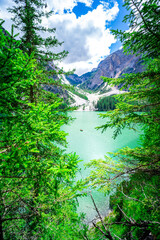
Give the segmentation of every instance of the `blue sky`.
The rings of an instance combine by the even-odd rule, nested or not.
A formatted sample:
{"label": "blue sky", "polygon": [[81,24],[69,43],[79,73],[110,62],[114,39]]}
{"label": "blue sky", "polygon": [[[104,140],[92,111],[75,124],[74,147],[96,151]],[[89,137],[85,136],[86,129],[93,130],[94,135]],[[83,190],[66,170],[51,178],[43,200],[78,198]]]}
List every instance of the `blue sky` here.
{"label": "blue sky", "polygon": [[[47,27],[56,27],[56,36],[59,41],[63,41],[64,43],[61,48],[55,50],[59,51],[66,50],[70,53],[68,55],[59,65],[64,67],[66,70],[75,68],[78,75],[82,74],[89,71],[98,66],[98,63],[111,53],[117,50],[121,47],[121,43],[115,39],[110,30],[115,29],[128,30],[128,24],[122,22],[123,18],[127,13],[126,9],[122,6],[124,2],[123,0],[54,0],[47,0],[47,10],[54,9],[54,14],[47,20],[43,18],[43,24]],[[11,15],[6,11],[7,7],[11,7],[13,4],[13,0],[0,0],[0,17],[6,21],[4,26],[9,30],[11,23]]]}

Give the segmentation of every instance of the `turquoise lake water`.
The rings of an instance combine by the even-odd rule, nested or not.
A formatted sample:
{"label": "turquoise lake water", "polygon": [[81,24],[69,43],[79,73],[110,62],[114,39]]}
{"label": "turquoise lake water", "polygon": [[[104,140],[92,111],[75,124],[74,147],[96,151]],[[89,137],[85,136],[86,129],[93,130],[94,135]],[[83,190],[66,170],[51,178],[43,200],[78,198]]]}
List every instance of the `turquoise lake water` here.
{"label": "turquoise lake water", "polygon": [[[70,125],[68,125],[63,128],[69,135],[67,136],[68,146],[67,152],[76,152],[77,155],[79,155],[80,159],[83,160],[79,165],[81,169],[80,174],[79,172],[76,179],[82,178],[82,179],[89,175],[89,169],[84,169],[83,164],[88,162],[93,159],[104,158],[104,155],[107,155],[107,152],[112,152],[116,151],[121,148],[127,146],[133,148],[138,145],[139,140],[139,133],[128,129],[124,129],[122,134],[118,136],[115,140],[112,138],[114,129],[107,129],[103,134],[100,130],[96,130],[95,128],[105,123],[105,119],[100,119],[97,112],[80,112],[76,111],[71,113],[71,117],[76,118]],[[82,212],[86,213],[86,221],[88,222],[94,218],[97,215],[90,197],[78,198],[79,204],[78,212]],[[108,211],[109,205],[108,197],[101,193],[94,190],[92,190],[92,194],[97,205],[102,215],[102,216],[106,215]]]}

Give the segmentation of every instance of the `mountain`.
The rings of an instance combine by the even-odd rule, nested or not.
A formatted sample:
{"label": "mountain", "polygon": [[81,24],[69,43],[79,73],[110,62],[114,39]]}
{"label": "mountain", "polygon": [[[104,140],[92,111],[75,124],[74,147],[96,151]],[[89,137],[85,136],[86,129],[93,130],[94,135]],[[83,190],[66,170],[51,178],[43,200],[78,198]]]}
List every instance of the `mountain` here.
{"label": "mountain", "polygon": [[66,75],[67,80],[73,85],[76,86],[80,84],[82,84],[88,80],[93,77],[94,73],[94,71],[90,71],[92,72],[88,72],[80,76],[76,75],[78,74],[74,74],[67,76]]}
{"label": "mountain", "polygon": [[[133,73],[142,72],[143,68],[142,61],[139,56],[131,55],[125,55],[122,49],[113,53],[100,62],[97,68],[95,68],[91,71],[79,76],[75,74],[69,75],[64,75],[62,79],[62,83],[69,85],[75,85],[74,90],[72,86],[68,86],[67,90],[62,90],[64,89],[57,87],[48,85],[42,86],[45,90],[53,92],[60,95],[70,106],[77,107],[79,111],[92,111],[97,110],[96,106],[99,99],[117,94],[121,94],[124,92],[119,90],[120,86],[116,86],[112,87],[108,85],[101,80],[101,76],[112,78],[116,78],[120,77],[124,73]],[[48,66],[48,70],[54,70],[54,66],[55,65],[51,64]],[[57,74],[56,76],[55,80],[57,80],[58,76]]]}
{"label": "mountain", "polygon": [[120,77],[123,73],[133,73],[142,72],[143,70],[143,66],[139,56],[131,55],[126,55],[123,53],[123,49],[122,49],[115,52],[108,56],[102,61],[99,63],[98,67],[90,72],[84,74],[80,76],[76,75],[77,74],[67,76],[67,80],[72,84],[75,85],[79,85],[80,88],[85,89],[97,90],[98,89],[102,86],[103,82],[100,78],[102,76],[112,78],[116,78]]}

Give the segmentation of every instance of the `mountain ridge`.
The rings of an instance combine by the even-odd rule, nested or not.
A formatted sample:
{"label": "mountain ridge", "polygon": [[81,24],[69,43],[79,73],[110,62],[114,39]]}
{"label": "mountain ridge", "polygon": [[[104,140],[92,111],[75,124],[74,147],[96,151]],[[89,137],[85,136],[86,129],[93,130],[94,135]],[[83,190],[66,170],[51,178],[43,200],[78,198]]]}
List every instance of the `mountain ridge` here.
{"label": "mountain ridge", "polygon": [[83,89],[96,90],[100,88],[103,83],[103,82],[100,77],[102,76],[112,78],[116,78],[122,76],[122,74],[127,73],[133,73],[142,72],[143,70],[142,60],[141,60],[140,56],[132,55],[131,54],[127,55],[123,53],[123,49],[114,52],[108,56],[98,64],[97,68],[95,68],[90,72],[88,72],[80,76],[79,76],[75,74],[67,76],[67,80],[73,85],[78,86]]}

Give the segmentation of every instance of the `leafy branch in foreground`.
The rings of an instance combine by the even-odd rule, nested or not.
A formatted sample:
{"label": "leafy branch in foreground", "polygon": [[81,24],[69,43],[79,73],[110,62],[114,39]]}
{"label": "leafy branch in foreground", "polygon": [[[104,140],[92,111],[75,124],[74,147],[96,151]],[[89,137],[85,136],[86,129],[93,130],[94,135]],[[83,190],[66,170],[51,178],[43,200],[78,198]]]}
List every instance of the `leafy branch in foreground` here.
{"label": "leafy branch in foreground", "polygon": [[[122,149],[105,157],[105,159],[96,160],[92,160],[87,166],[91,167],[91,175],[86,179],[86,183],[103,191],[106,195],[109,191],[111,195],[110,200],[111,213],[105,218],[105,223],[113,239],[141,240],[148,239],[159,239],[159,224],[160,206],[158,197],[160,188],[159,184],[160,180],[160,138],[159,134],[160,130],[160,60],[159,56],[160,50],[159,46],[160,39],[159,16],[159,4],[157,0],[149,0],[145,1],[137,0],[126,0],[125,5],[131,13],[125,17],[125,21],[129,19],[130,27],[130,31],[126,32],[118,31],[113,31],[118,38],[123,42],[126,53],[136,53],[145,56],[145,68],[144,72],[135,74],[125,74],[124,78],[112,79],[102,77],[109,85],[118,86],[122,86],[121,89],[129,89],[126,93],[115,96],[117,100],[116,108],[112,111],[99,115],[106,120],[106,124],[97,128],[104,130],[108,128],[114,128],[114,133],[113,137],[115,138],[122,132],[124,128],[128,128],[137,131],[141,134],[140,139],[141,141],[138,147],[132,149],[128,147]],[[95,236],[98,236],[95,230]]]}
{"label": "leafy branch in foreground", "polygon": [[[56,28],[45,27],[44,20],[47,21],[49,17],[53,16],[53,11],[48,11],[47,4],[45,0],[13,0],[14,5],[8,9],[12,14],[12,19],[14,23],[14,27],[20,31],[20,48],[26,53],[30,56],[34,53],[34,57],[37,61],[37,68],[44,73],[39,79],[39,83],[41,83],[41,87],[45,88],[47,86],[53,86],[54,92],[58,93],[62,98],[65,94],[65,90],[66,86],[62,82],[62,74],[66,74],[63,70],[57,67],[57,63],[67,56],[68,52],[66,51],[60,51],[60,52],[55,49],[61,46],[64,42],[59,42],[55,35]],[[30,101],[35,103],[39,85],[38,87],[36,83],[30,86]]]}
{"label": "leafy branch in foreground", "polygon": [[[155,203],[156,196],[159,194],[159,189],[158,185],[160,172],[160,139],[159,135],[160,129],[159,123],[160,117],[160,78],[159,59],[152,59],[144,73],[126,75],[124,79],[113,79],[103,78],[110,84],[117,85],[121,83],[127,87],[130,83],[129,91],[120,95],[116,96],[117,100],[116,109],[99,116],[106,119],[106,124],[98,128],[105,130],[109,127],[114,129],[114,138],[121,133],[123,129],[127,127],[130,129],[141,132],[141,146],[132,149],[128,147],[122,149],[105,157],[105,159],[92,160],[87,166],[91,167],[91,174],[86,180],[86,184],[107,193],[111,193],[117,187],[117,191],[111,199],[111,207],[113,211],[111,215],[111,219],[106,218],[106,224],[111,223],[110,230],[112,236],[116,235],[123,239],[144,239],[150,232],[156,236],[157,240],[159,237],[157,225],[159,221],[158,216],[160,212],[158,198]],[[124,184],[127,192],[121,194],[123,197],[121,201],[119,198],[119,188],[120,190]],[[126,222],[123,212],[124,212],[131,218],[136,220],[132,222]],[[144,189],[143,197],[140,199],[142,193],[141,184],[147,191],[146,193]],[[150,184],[156,191],[149,192]],[[136,219],[133,215],[135,207],[137,211]],[[120,210],[117,205],[121,203]],[[137,179],[143,179],[142,183]],[[146,197],[147,193],[151,198]],[[137,190],[133,189],[137,185]],[[148,208],[147,204],[152,207]],[[146,107],[149,107],[146,112]],[[153,218],[153,213],[155,213]]]}
{"label": "leafy branch in foreground", "polygon": [[160,52],[159,46],[160,44],[160,18],[159,20],[160,10],[159,1],[157,0],[145,0],[147,1],[139,0],[125,0],[124,5],[128,11],[131,11],[124,18],[123,22],[129,22],[129,30],[128,32],[124,32],[120,30],[112,30],[116,37],[120,39],[120,40],[123,44],[123,47],[126,53],[130,52],[131,53],[157,58],[159,56]]}
{"label": "leafy branch in foreground", "polygon": [[[78,169],[77,165],[79,161],[75,154],[68,154],[61,148],[66,146],[66,133],[61,130],[62,125],[67,124],[70,118],[67,116],[66,112],[59,108],[62,101],[55,94],[44,91],[41,87],[41,79],[46,77],[43,72],[37,65],[37,61],[34,58],[34,52],[30,56],[19,48],[20,42],[15,40],[13,36],[9,34],[4,35],[0,25],[0,76],[1,80],[0,91],[0,170],[0,235],[1,240],[10,239],[44,239],[48,240],[52,238],[57,239],[80,239],[85,233],[81,219],[76,212],[76,203],[77,189],[81,188],[75,185],[74,178]],[[30,91],[33,84],[38,90],[35,92],[36,96],[33,102],[31,100]]]}
{"label": "leafy branch in foreground", "polygon": [[[118,100],[117,107],[115,111],[111,111],[108,113],[99,115],[103,118],[109,117],[107,122],[105,125],[101,126],[104,131],[108,127],[114,128],[116,126],[114,133],[115,138],[119,132],[120,133],[123,128],[127,127],[131,129],[135,129],[138,124],[147,124],[145,125],[150,126],[153,124],[158,127],[158,122],[160,119],[159,113],[160,105],[159,92],[160,94],[160,59],[154,59],[149,63],[146,71],[142,73],[132,74],[125,74],[125,78],[119,79],[111,79],[103,77],[103,80],[107,81],[110,84],[114,85],[119,84],[123,84],[123,88],[127,88],[130,83],[129,91],[125,93],[115,96]],[[148,112],[144,111],[148,106],[151,110]],[[138,112],[141,111],[141,113]]]}

